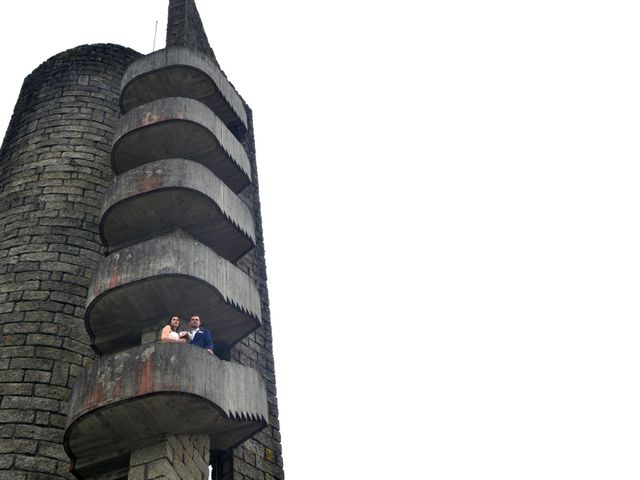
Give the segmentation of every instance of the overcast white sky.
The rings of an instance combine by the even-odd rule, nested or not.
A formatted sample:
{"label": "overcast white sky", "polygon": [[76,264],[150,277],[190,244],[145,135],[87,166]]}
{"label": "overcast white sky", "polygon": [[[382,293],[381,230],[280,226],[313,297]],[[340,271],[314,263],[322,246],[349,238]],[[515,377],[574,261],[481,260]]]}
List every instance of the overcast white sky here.
{"label": "overcast white sky", "polygon": [[[285,468],[287,480],[362,479],[507,480],[636,479],[640,476],[640,40],[640,7],[633,1],[345,0],[308,1],[198,0],[198,5],[209,39],[225,72],[254,110]],[[164,46],[167,0],[25,1],[0,3],[0,44],[3,66],[0,78],[0,130],[4,132],[24,76],[57,52],[85,43],[120,43],[144,53],[151,52],[155,21],[159,21],[157,48]]]}

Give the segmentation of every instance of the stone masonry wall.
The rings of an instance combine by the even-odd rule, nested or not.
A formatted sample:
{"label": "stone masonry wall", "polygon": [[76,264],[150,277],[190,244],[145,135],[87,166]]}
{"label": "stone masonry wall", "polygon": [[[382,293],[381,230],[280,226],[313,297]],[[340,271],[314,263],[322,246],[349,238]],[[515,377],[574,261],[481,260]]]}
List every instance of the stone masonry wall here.
{"label": "stone masonry wall", "polygon": [[207,435],[169,435],[168,437],[152,445],[133,452],[130,459],[130,467],[127,480],[146,480],[163,479],[186,480],[207,480],[209,476],[209,439]]}
{"label": "stone masonry wall", "polygon": [[[94,358],[83,323],[86,290],[94,269],[102,257],[98,223],[103,194],[112,177],[109,156],[114,126],[119,113],[117,108],[121,74],[138,53],[112,44],[79,47],[53,57],[26,79],[0,153],[0,478],[8,480],[30,480],[70,478],[67,458],[61,444],[69,395],[76,376]],[[244,141],[252,166],[254,183],[240,195],[251,210],[256,223],[257,247],[236,263],[255,280],[261,293],[263,326],[232,349],[230,359],[258,370],[268,383],[269,426],[250,440],[228,452],[216,452],[216,477],[228,480],[267,480],[284,478],[280,440],[272,344],[255,151],[249,107],[250,130]],[[213,56],[193,0],[170,0],[167,46],[180,45],[203,51]],[[131,457],[132,466],[144,465],[145,478],[150,478],[152,461],[144,463],[136,454]]]}
{"label": "stone masonry wall", "polygon": [[83,323],[87,286],[101,255],[98,221],[104,192],[112,178],[109,156],[114,126],[117,118],[121,76],[125,68],[139,54],[129,49],[114,45],[80,46],[52,57],[26,78],[0,152],[0,477],[4,480],[25,480],[70,478],[68,460],[62,445],[69,396],[76,376],[94,357]]}
{"label": "stone masonry wall", "polygon": [[225,480],[229,478],[236,480],[279,480],[284,478],[280,430],[279,432],[278,409],[275,373],[265,257],[259,194],[259,188],[252,115],[251,109],[246,105],[249,122],[249,131],[244,142],[252,167],[253,182],[240,195],[251,211],[256,225],[256,247],[236,263],[239,267],[255,280],[260,292],[263,324],[260,328],[231,349],[231,360],[254,368],[260,372],[267,382],[269,415],[269,425],[251,439],[234,449],[231,455],[223,456],[220,461],[227,464],[232,463],[233,477],[222,477]]}
{"label": "stone masonry wall", "polygon": [[194,0],[170,0],[169,5],[169,9],[166,42],[167,47],[177,46],[186,47],[202,52],[208,55],[217,63],[214,52],[211,48],[198,12]]}

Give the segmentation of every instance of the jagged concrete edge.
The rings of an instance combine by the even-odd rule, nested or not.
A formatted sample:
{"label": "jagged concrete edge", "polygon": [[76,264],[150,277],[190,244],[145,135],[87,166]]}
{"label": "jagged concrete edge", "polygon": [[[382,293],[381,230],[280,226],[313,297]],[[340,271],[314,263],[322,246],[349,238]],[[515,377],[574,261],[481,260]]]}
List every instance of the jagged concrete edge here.
{"label": "jagged concrete edge", "polygon": [[[95,270],[88,289],[85,316],[85,326],[93,342],[95,336],[90,326],[89,318],[95,302],[110,291],[128,285],[160,276],[189,276],[205,283],[218,293],[229,304],[240,311],[262,323],[261,312],[260,294],[253,280],[245,273],[230,262],[221,257],[208,247],[194,239],[178,228],[172,233],[151,239],[120,250],[103,259]],[[179,271],[174,262],[174,271],[167,271],[165,266],[164,271],[155,275],[148,275],[144,276],[137,271],[126,281],[113,288],[96,285],[97,278],[108,278],[104,271],[110,271],[113,264],[119,262],[121,256],[139,254],[142,246],[152,243],[170,242],[174,241],[178,243],[191,242],[195,243],[197,248],[208,258],[224,267],[224,282],[216,282],[215,278],[203,278],[193,271]],[[226,281],[228,272],[235,283],[245,283],[240,290],[247,293],[247,305],[234,297],[228,292],[227,288],[221,289],[219,284],[228,285]],[[177,264],[177,258],[174,254],[173,259]],[[209,269],[207,273],[213,273]],[[213,275],[217,275],[217,271]]]}
{"label": "jagged concrete edge", "polygon": [[[69,447],[70,437],[74,427],[86,416],[110,408],[116,407],[120,404],[131,400],[153,395],[182,395],[193,396],[209,404],[223,415],[234,421],[259,422],[264,424],[245,438],[252,436],[268,424],[268,399],[266,383],[257,370],[247,366],[210,357],[201,349],[182,350],[188,348],[182,345],[158,343],[140,346],[109,356],[99,358],[78,376],[72,390],[63,440],[65,450],[73,462],[76,458]],[[156,392],[127,396],[115,402],[92,408],[86,408],[76,412],[80,395],[94,385],[100,376],[100,368],[117,356],[123,357],[121,364],[131,364],[137,354],[142,358],[147,355],[149,350],[158,348],[162,350],[175,350],[186,355],[202,356],[204,361],[212,361],[217,363],[221,371],[218,381],[224,384],[222,388],[218,385],[209,392],[214,394],[229,388],[237,388],[240,401],[250,398],[246,390],[250,388],[256,389],[263,395],[263,411],[258,407],[251,409],[248,404],[243,405],[243,409],[235,409],[230,405],[220,405],[214,400],[206,396],[206,392],[193,392],[182,390],[170,390],[166,387]],[[252,377],[251,388],[245,382],[240,381],[243,376]],[[119,375],[117,370],[113,375]],[[206,384],[211,385],[213,381]],[[193,382],[184,382],[190,384]]]}
{"label": "jagged concrete edge", "polygon": [[[71,416],[80,417],[91,411],[115,405],[134,398],[141,398],[150,394],[161,394],[159,393],[194,395],[211,401],[218,410],[229,418],[241,419],[247,421],[267,421],[268,403],[265,381],[255,368],[209,356],[204,350],[196,347],[158,342],[134,347],[114,354],[98,358],[77,377],[69,404],[69,419],[67,424],[72,423]],[[110,373],[114,377],[121,377],[120,371],[132,372],[126,366],[137,360],[147,359],[156,352],[160,353],[154,359],[157,364],[155,370],[162,371],[162,355],[174,355],[176,351],[180,356],[195,357],[200,355],[201,359],[188,358],[183,362],[177,362],[181,365],[215,363],[210,372],[218,372],[217,382],[203,382],[209,387],[210,391],[193,392],[185,388],[174,390],[176,384],[172,382],[156,391],[139,395],[130,395],[122,398],[115,402],[78,411],[76,416],[71,413],[78,408],[76,404],[83,389],[88,390],[105,372],[100,370],[109,368],[109,364],[119,357],[122,368]],[[223,392],[234,390],[238,393],[236,397],[238,403],[225,405],[223,403],[226,397]],[[196,376],[193,370],[185,369],[185,386],[195,384],[189,377],[189,373]],[[218,404],[206,394],[219,395]],[[262,399],[254,397],[256,391],[264,395]],[[256,403],[263,403],[264,412]],[[251,390],[254,395],[249,395]]]}
{"label": "jagged concrete edge", "polygon": [[[166,97],[148,103],[132,109],[120,117],[115,128],[111,152],[111,162],[113,170],[120,173],[115,167],[114,160],[118,144],[123,138],[132,133],[161,123],[182,121],[194,123],[208,131],[232,162],[236,164],[251,182],[252,178],[251,165],[244,147],[210,108],[196,100],[184,97]],[[143,120],[145,115],[152,111],[162,111],[160,110],[171,111],[174,117],[168,118],[146,125]],[[125,125],[130,123],[133,125],[125,130]],[[166,113],[162,115],[166,117]]]}
{"label": "jagged concrete edge", "polygon": [[214,61],[203,53],[186,47],[167,47],[133,61],[125,71],[121,83],[121,91],[120,104],[121,112],[124,112],[122,98],[125,94],[128,86],[145,75],[151,74],[155,71],[181,67],[197,69],[210,78],[222,97],[239,118],[245,128],[248,128],[248,121],[244,103],[238,92],[228,80]]}
{"label": "jagged concrete edge", "polygon": [[[100,235],[104,245],[108,248],[108,243],[103,233],[105,218],[109,211],[131,199],[153,192],[169,189],[186,189],[200,194],[211,201],[219,212],[233,225],[255,246],[256,241],[254,220],[246,204],[212,172],[207,168],[199,163],[188,159],[173,158],[152,162],[130,170],[116,177],[105,193],[105,201],[102,207],[100,225]],[[127,181],[127,177],[138,174],[146,169],[162,167],[173,162],[181,162],[190,168],[200,170],[201,175],[196,177],[203,181],[201,185],[185,186],[185,182],[181,182],[182,178],[173,182],[168,183],[159,188],[127,197],[117,194],[121,184]],[[244,218],[234,218],[229,211],[241,211]],[[223,190],[221,199],[217,198],[217,188],[211,184],[215,184]]]}

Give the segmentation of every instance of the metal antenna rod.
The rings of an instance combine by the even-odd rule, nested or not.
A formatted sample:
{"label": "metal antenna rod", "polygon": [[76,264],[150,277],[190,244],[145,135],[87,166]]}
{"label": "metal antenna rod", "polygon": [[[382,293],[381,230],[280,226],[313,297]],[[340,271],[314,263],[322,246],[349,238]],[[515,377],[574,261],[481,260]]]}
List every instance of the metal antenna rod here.
{"label": "metal antenna rod", "polygon": [[152,52],[155,51],[155,47],[157,31],[158,22],[156,19],[155,26],[154,36]]}

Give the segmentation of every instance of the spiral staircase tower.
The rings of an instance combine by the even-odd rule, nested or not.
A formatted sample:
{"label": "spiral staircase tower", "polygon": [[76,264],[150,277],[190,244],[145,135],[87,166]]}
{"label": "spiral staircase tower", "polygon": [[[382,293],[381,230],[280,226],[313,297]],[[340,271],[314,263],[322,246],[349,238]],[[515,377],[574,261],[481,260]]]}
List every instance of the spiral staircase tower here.
{"label": "spiral staircase tower", "polygon": [[[39,313],[58,327],[72,320],[75,343],[38,338],[34,329],[31,340],[52,342],[47,348],[29,345],[29,326],[19,325],[29,313],[2,318],[3,338],[0,372],[0,419],[11,418],[12,429],[0,430],[4,444],[0,457],[0,474],[12,479],[68,478],[62,466],[69,457],[68,472],[80,479],[107,480],[168,478],[186,480],[213,479],[283,479],[269,315],[251,111],[222,72],[210,47],[193,0],[170,0],[166,48],[142,57],[124,48],[119,71],[104,67],[112,113],[99,141],[112,147],[100,151],[104,173],[91,205],[102,204],[98,213],[91,210],[90,240],[60,240],[82,245],[91,252],[72,299],[77,305],[65,316]],[[31,367],[55,371],[71,344],[82,355],[69,359],[63,387],[58,387],[59,403],[43,405],[28,401],[40,385],[28,383],[25,372],[15,360],[33,352],[49,354],[51,364]],[[159,332],[173,313],[185,319],[196,313],[214,336],[215,356],[196,346],[159,342]],[[31,436],[22,426],[20,401],[35,412],[24,417],[31,422],[44,409],[58,417],[45,444],[55,450],[55,461],[44,467],[36,465],[38,457],[47,456],[42,430]],[[16,240],[10,247],[60,270],[66,268],[55,263],[46,246],[22,248]],[[5,169],[3,197],[8,212],[16,184],[15,171]],[[15,282],[24,258],[6,267]],[[83,178],[72,160],[67,169],[71,178]],[[65,191],[66,199],[87,196],[90,192]],[[41,374],[40,383],[53,382],[54,374]],[[12,333],[17,347],[6,345],[7,332]],[[94,82],[90,75],[80,75],[79,84]],[[73,133],[74,118],[61,124]],[[26,277],[35,290],[46,285]],[[10,386],[20,389],[20,395],[6,395]],[[18,157],[30,159],[21,143]],[[84,63],[83,51],[70,55]],[[63,206],[70,216],[76,204]],[[98,48],[96,62],[104,60]],[[105,95],[90,89],[97,98]]]}

